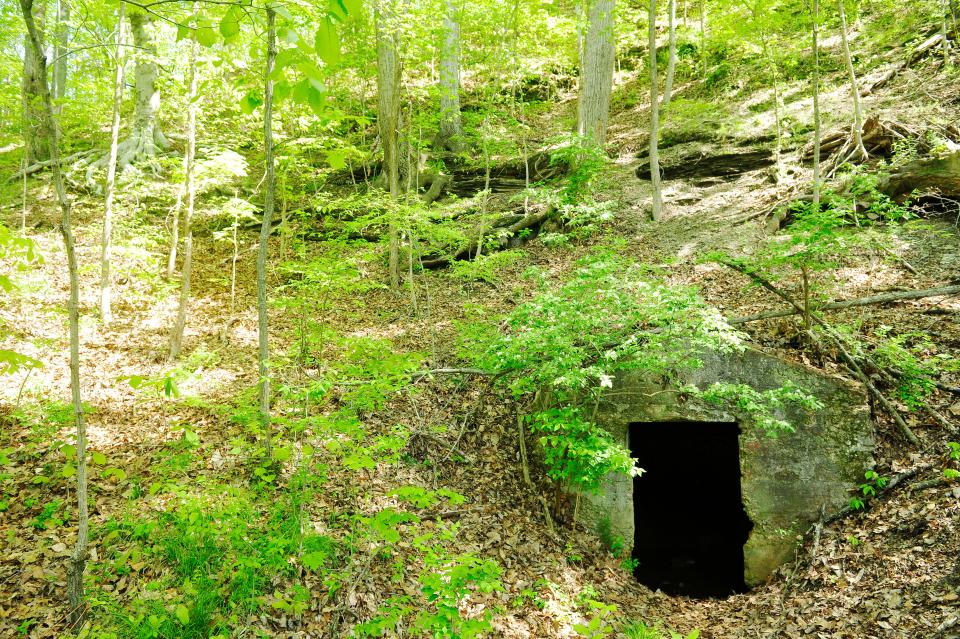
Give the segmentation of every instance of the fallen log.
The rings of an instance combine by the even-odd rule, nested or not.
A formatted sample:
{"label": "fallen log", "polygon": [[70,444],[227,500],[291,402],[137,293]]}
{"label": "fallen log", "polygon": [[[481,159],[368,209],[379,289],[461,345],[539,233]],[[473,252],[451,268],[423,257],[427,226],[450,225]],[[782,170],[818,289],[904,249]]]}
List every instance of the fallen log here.
{"label": "fallen log", "polygon": [[[51,160],[45,160],[31,165],[13,174],[7,181],[13,181],[22,177],[25,175],[29,176],[51,166],[54,162]],[[95,150],[88,150],[75,153],[66,157],[60,158],[60,164],[63,165],[81,159],[88,157],[94,154]]]}
{"label": "fallen log", "polygon": [[960,152],[956,152],[949,155],[940,157],[918,159],[905,165],[880,182],[877,187],[879,191],[893,198],[897,198],[915,191],[934,191],[942,195],[953,196],[960,196]]}
{"label": "fallen log", "polygon": [[[497,229],[496,223],[494,225],[486,229],[467,245],[451,255],[421,261],[422,268],[431,270],[445,267],[455,260],[471,259],[476,256],[480,241],[491,232]],[[508,236],[512,236],[526,229],[537,227],[547,220],[553,212],[553,208],[549,208],[545,211],[540,213],[528,214],[518,221],[505,228],[505,232]]]}
{"label": "fallen log", "polygon": [[[881,405],[893,419],[906,439],[914,446],[918,446],[920,441],[903,419],[896,407],[877,388],[854,357],[847,351],[844,338],[816,312],[808,311],[789,295],[775,286],[771,282],[742,262],[732,261],[721,261],[720,263],[740,273],[792,306],[798,313],[808,315],[812,322],[823,329],[825,333],[833,342],[835,347],[849,370]],[[822,350],[816,335],[809,329],[806,333],[809,339]],[[883,369],[868,357],[862,358],[877,369]]]}
{"label": "fallen log", "polygon": [[872,94],[876,90],[883,86],[905,69],[911,66],[941,43],[943,39],[943,33],[936,33],[920,44],[913,49],[908,57],[894,64],[883,73],[879,77],[863,87],[860,92],[861,97],[866,97]]}
{"label": "fallen log", "polygon": [[[933,288],[895,292],[829,303],[812,309],[816,311],[837,310],[846,308],[873,305],[915,299],[920,299],[938,296],[960,294],[960,285],[952,285]],[[786,317],[801,314],[802,311],[794,307],[761,313],[749,316],[734,318],[728,320],[729,325],[740,325],[757,321]]]}

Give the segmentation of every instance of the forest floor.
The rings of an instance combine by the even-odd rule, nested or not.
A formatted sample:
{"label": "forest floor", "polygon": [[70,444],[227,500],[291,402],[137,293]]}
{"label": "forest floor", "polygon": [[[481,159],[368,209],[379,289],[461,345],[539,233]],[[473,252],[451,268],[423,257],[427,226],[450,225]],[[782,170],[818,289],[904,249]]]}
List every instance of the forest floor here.
{"label": "forest floor", "polygon": [[[920,411],[907,416],[924,445],[911,449],[885,414],[875,414],[878,435],[877,470],[886,477],[929,464],[928,468],[860,512],[825,526],[816,541],[808,536],[793,562],[751,592],[716,601],[670,597],[639,584],[592,532],[578,527],[548,530],[538,498],[525,486],[517,458],[516,405],[487,379],[424,377],[365,418],[370,433],[389,433],[397,423],[409,428],[408,463],[355,472],[330,467],[322,497],[304,506],[307,519],[321,530],[330,511],[365,512],[391,501],[390,490],[404,484],[450,488],[468,497],[464,505],[442,515],[458,525],[456,548],[500,562],[504,590],[471,600],[475,610],[493,609],[496,637],[575,637],[571,624],[588,617],[587,598],[618,605],[620,618],[655,621],[684,633],[698,627],[706,639],[778,637],[929,639],[955,637],[960,633],[960,486],[926,481],[942,473],[946,440],[957,439]],[[168,326],[174,309],[175,289],[161,278],[163,255],[162,217],[145,204],[127,208],[118,236],[115,322],[107,328],[95,320],[100,203],[85,196],[77,201],[78,258],[82,268],[81,329],[84,401],[89,404],[90,446],[124,474],[95,480],[92,497],[94,529],[103,533],[111,520],[157,515],[173,497],[145,489],[156,481],[176,480],[187,486],[245,484],[242,453],[233,452],[242,430],[223,408],[256,384],[255,234],[242,231],[235,302],[230,301],[231,246],[208,233],[198,233],[195,289],[177,400],[131,388],[128,378],[162,379],[172,370],[166,360]],[[625,109],[613,117],[611,138],[620,155],[608,172],[605,196],[618,201],[617,217],[595,237],[559,250],[529,242],[520,260],[504,266],[495,283],[469,282],[438,272],[423,276],[428,309],[412,316],[408,296],[382,288],[331,298],[322,320],[343,334],[390,339],[397,352],[424,352],[427,369],[455,365],[456,322],[466,320],[465,302],[481,303],[488,313],[506,313],[529,295],[520,275],[531,264],[544,268],[550,280],[561,281],[577,259],[616,238],[627,238],[624,253],[659,266],[670,282],[693,284],[729,318],[783,306],[731,270],[698,259],[709,249],[748,254],[769,234],[769,211],[809,176],[802,167],[777,185],[766,166],[719,180],[693,174],[665,183],[666,217],[658,224],[646,221],[650,184],[635,177],[643,162],[642,109]],[[32,182],[29,228],[46,261],[19,278],[21,292],[0,310],[18,349],[48,363],[27,378],[7,379],[1,393],[0,449],[4,451],[0,521],[0,636],[53,637],[64,631],[64,568],[76,532],[68,521],[74,495],[69,477],[61,476],[63,442],[70,439],[64,312],[67,282],[47,177]],[[952,280],[960,269],[960,230],[946,212],[896,230],[896,259],[872,247],[853,250],[828,286],[834,300],[884,291],[931,287]],[[339,611],[315,601],[299,621],[274,608],[248,620],[250,632],[292,638],[329,636],[331,623],[369,617],[388,595],[417,585],[394,583],[389,562],[374,562],[357,575]],[[882,324],[931,336],[940,354],[960,357],[960,300],[954,296],[837,312],[835,320],[867,332]],[[91,574],[101,598],[139,597],[165,569],[140,557],[123,571],[103,568],[118,550],[95,534]],[[793,319],[752,323],[744,328],[756,344],[839,375],[839,367],[804,344]],[[755,133],[749,127],[728,138],[675,144],[664,152],[665,166],[690,164],[693,158],[740,152]],[[913,79],[906,76],[866,102],[870,113],[892,111]],[[297,328],[297,313],[275,309],[272,317],[275,349],[282,352]],[[956,425],[960,423],[960,398],[939,392],[930,401]],[[199,437],[190,462],[177,462],[176,447],[188,431]],[[662,525],[711,527],[697,518],[697,499],[710,499],[707,485],[701,495],[690,495],[690,520]],[[385,280],[381,261],[367,261],[372,279]],[[12,229],[19,223],[15,204],[3,210]],[[842,86],[826,98],[842,104]],[[800,113],[804,103],[798,98],[787,105]],[[281,253],[280,239],[273,238],[272,254]],[[960,387],[956,373],[941,380]],[[272,290],[285,282],[274,272]],[[769,142],[747,146],[770,151]]]}

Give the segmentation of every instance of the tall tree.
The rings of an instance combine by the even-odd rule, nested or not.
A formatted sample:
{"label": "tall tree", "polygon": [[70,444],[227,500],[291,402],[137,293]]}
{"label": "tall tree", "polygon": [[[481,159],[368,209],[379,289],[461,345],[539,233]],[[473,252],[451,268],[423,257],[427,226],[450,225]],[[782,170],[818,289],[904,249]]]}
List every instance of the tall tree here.
{"label": "tall tree", "polygon": [[820,161],[821,139],[820,89],[819,50],[819,0],[812,0],[812,46],[814,63],[812,72],[813,86],[814,147],[813,166],[813,210],[819,210],[820,200],[820,181],[821,165]]}
{"label": "tall tree", "polygon": [[71,204],[67,196],[59,162],[58,128],[55,120],[51,95],[47,81],[47,66],[41,34],[35,21],[34,0],[19,0],[29,44],[25,55],[33,58],[32,65],[36,72],[41,103],[39,135],[45,138],[50,154],[53,181],[61,213],[60,228],[66,255],[69,278],[69,298],[68,305],[70,380],[72,403],[76,427],[77,481],[77,539],[67,565],[67,592],[71,625],[78,628],[85,614],[83,581],[88,551],[89,521],[86,464],[86,428],[80,391],[79,324],[79,280],[72,228]]}
{"label": "tall tree", "polygon": [[605,143],[614,65],[614,38],[613,27],[615,0],[592,0],[588,7],[589,23],[584,37],[583,56],[580,71],[580,88],[578,108],[578,134],[596,144],[601,145]]}
{"label": "tall tree", "polygon": [[[45,70],[46,62],[43,26],[45,19],[45,2],[34,3],[31,2],[31,18],[36,29],[36,41],[28,34],[24,36],[24,57],[21,87],[22,115],[25,149],[25,166],[50,159],[49,141],[41,131],[43,118],[42,84],[46,84],[46,77],[42,76],[37,61],[42,56]],[[39,57],[34,50],[34,46],[39,46]]]}
{"label": "tall tree", "polygon": [[121,118],[121,105],[124,87],[125,3],[120,2],[118,17],[115,54],[115,77],[113,99],[113,113],[111,129],[111,140],[106,169],[105,192],[105,205],[101,251],[100,313],[103,324],[108,325],[112,322],[111,266],[113,213],[115,182],[117,164]]}
{"label": "tall tree", "polygon": [[[57,0],[57,31],[54,51],[53,74],[53,97],[55,101],[60,101],[65,97],[68,71],[68,58],[67,54],[70,34],[70,0]],[[55,112],[59,112],[61,105],[55,104]]]}
{"label": "tall tree", "polygon": [[[383,170],[386,176],[387,188],[392,200],[396,200],[399,195],[399,157],[398,134],[400,110],[400,97],[401,67],[398,48],[397,20],[395,0],[378,0],[374,6],[375,18],[378,89],[378,126],[383,148]],[[389,274],[391,287],[399,288],[399,234],[396,220],[391,220],[389,227]]]}
{"label": "tall tree", "polygon": [[854,121],[853,126],[854,154],[861,160],[867,159],[868,155],[863,143],[862,134],[863,118],[860,101],[860,93],[848,40],[847,27],[844,4],[844,0],[838,0],[842,44],[845,62],[850,82]]}
{"label": "tall tree", "polygon": [[130,14],[131,33],[134,47],[137,52],[137,61],[135,71],[136,98],[133,125],[130,136],[120,147],[119,164],[124,167],[134,162],[156,155],[157,151],[168,147],[168,143],[158,123],[158,115],[161,99],[157,83],[158,74],[157,49],[152,32],[152,23],[147,14],[137,11]]}
{"label": "tall tree", "polygon": [[676,0],[668,0],[668,28],[669,32],[668,47],[668,59],[662,103],[664,109],[668,108],[672,98],[672,93],[675,76],[675,71],[677,58],[676,41]]}
{"label": "tall tree", "polygon": [[659,119],[656,26],[657,0],[650,0],[648,13],[649,27],[648,36],[649,60],[650,102],[651,115],[649,157],[651,181],[653,190],[652,199],[652,216],[655,221],[659,221],[662,215],[662,203],[661,180],[658,151]]}
{"label": "tall tree", "polygon": [[256,266],[258,313],[258,356],[260,383],[259,402],[259,416],[267,459],[272,457],[270,370],[269,365],[269,323],[267,303],[266,275],[268,251],[275,203],[276,182],[273,131],[273,110],[274,88],[273,74],[277,54],[276,31],[276,13],[272,4],[267,4],[267,52],[264,79],[264,126],[263,130],[265,153],[265,185],[264,210],[260,234]]}
{"label": "tall tree", "polygon": [[440,115],[438,145],[454,152],[462,151],[464,147],[462,122],[460,107],[460,18],[456,0],[445,0],[445,9],[443,19],[443,33],[440,50],[440,72],[439,76],[440,100]]}
{"label": "tall tree", "polygon": [[[169,356],[172,361],[180,355],[190,298],[193,254],[192,220],[195,203],[195,189],[194,170],[196,147],[197,119],[197,58],[198,52],[197,29],[198,4],[195,0],[193,4],[192,31],[189,53],[187,129],[187,139],[184,164],[185,168],[184,185],[183,190],[186,203],[183,223],[185,232],[184,251],[179,309],[171,335]],[[179,220],[174,219],[174,225],[178,224]],[[260,282],[258,269],[258,287]]]}

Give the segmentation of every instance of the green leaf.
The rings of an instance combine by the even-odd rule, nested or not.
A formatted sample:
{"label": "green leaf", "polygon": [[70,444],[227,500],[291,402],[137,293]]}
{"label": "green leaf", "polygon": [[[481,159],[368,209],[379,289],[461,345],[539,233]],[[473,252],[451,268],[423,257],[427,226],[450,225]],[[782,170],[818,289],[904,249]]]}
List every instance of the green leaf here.
{"label": "green leaf", "polygon": [[316,551],[305,554],[301,559],[301,562],[308,570],[315,571],[322,567],[327,557],[327,553],[320,551]]}
{"label": "green leaf", "polygon": [[319,23],[315,36],[315,49],[320,58],[328,65],[334,65],[339,61],[341,56],[339,36],[333,22],[326,18]]}
{"label": "green leaf", "polygon": [[242,18],[242,12],[239,6],[235,5],[229,8],[220,23],[219,28],[221,34],[225,40],[230,40],[234,38],[240,33],[241,29],[240,22]]}
{"label": "green leaf", "polygon": [[263,100],[258,96],[249,93],[241,99],[239,104],[241,111],[248,115],[253,113],[259,106],[263,104]]}
{"label": "green leaf", "polygon": [[273,457],[275,461],[282,462],[289,460],[291,458],[292,452],[290,447],[278,447],[273,450]]}
{"label": "green leaf", "polygon": [[175,615],[178,620],[182,625],[186,625],[189,623],[190,619],[189,611],[186,606],[182,604],[178,604],[175,609]]}
{"label": "green leaf", "polygon": [[106,463],[106,457],[104,454],[97,451],[93,451],[91,455],[91,459],[93,464],[102,465]]}
{"label": "green leaf", "polygon": [[127,476],[124,470],[115,467],[111,467],[104,470],[103,473],[104,478],[115,478],[118,482],[125,480]]}
{"label": "green leaf", "polygon": [[217,43],[219,39],[215,30],[211,26],[205,25],[197,26],[196,33],[197,41],[200,45],[208,48],[213,46]]}
{"label": "green leaf", "polygon": [[348,151],[347,149],[333,149],[326,152],[326,160],[330,167],[335,170],[346,168],[346,163],[345,159]]}
{"label": "green leaf", "polygon": [[340,0],[340,4],[342,5],[348,15],[359,15],[362,11],[362,0]]}

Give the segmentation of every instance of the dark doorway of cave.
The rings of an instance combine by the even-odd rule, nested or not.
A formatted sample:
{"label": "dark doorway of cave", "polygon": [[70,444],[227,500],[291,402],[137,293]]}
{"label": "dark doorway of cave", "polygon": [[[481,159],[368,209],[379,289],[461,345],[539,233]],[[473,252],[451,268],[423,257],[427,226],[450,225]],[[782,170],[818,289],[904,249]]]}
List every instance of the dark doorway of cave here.
{"label": "dark doorway of cave", "polygon": [[629,437],[632,454],[646,472],[633,480],[635,532],[633,558],[638,562],[635,573],[637,579],[652,589],[659,589],[667,594],[703,598],[719,598],[748,591],[744,579],[744,546],[752,526],[743,506],[739,457],[739,426],[735,423],[699,422],[674,422],[635,423],[630,426]]}

